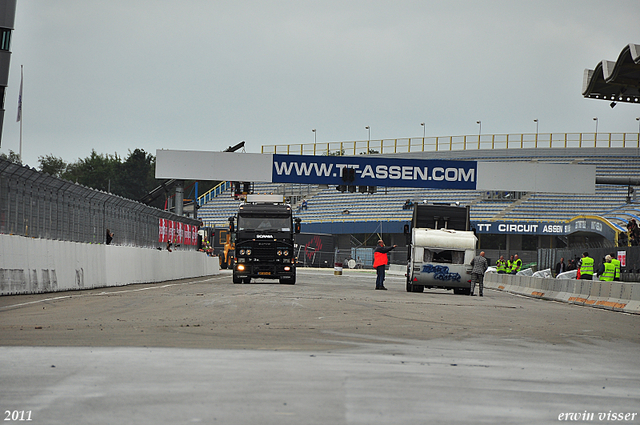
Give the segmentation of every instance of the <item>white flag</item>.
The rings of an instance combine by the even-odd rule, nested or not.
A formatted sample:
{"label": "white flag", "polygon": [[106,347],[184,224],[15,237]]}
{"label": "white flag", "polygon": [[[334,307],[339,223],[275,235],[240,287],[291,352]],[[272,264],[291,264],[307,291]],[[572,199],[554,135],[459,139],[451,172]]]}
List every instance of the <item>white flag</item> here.
{"label": "white flag", "polygon": [[18,104],[17,114],[17,118],[16,122],[17,122],[21,121],[22,109],[22,104],[23,84],[23,75],[22,66],[21,68],[21,81],[19,93]]}

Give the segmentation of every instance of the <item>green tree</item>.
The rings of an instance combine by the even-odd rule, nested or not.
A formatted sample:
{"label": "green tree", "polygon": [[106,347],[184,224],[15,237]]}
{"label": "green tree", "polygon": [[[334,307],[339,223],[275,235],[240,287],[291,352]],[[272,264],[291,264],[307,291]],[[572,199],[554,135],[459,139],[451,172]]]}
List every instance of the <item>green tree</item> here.
{"label": "green tree", "polygon": [[84,159],[80,159],[75,163],[68,165],[66,170],[61,177],[68,180],[90,187],[107,192],[111,189],[111,192],[116,194],[120,191],[117,187],[118,165],[121,161],[117,155],[109,155],[97,154],[93,149],[91,155]]}
{"label": "green tree", "polygon": [[20,155],[11,150],[9,150],[9,155],[8,155],[4,153],[0,153],[0,158],[6,160],[16,164],[22,164],[21,160]]}
{"label": "green tree", "polygon": [[160,181],[155,179],[155,157],[141,149],[135,149],[133,152],[129,151],[129,155],[126,160],[118,165],[118,194],[129,199],[138,200],[160,184]]}
{"label": "green tree", "polygon": [[67,168],[68,164],[62,159],[49,154],[45,156],[38,156],[39,166],[39,171],[44,172],[56,177],[61,177],[65,172]]}

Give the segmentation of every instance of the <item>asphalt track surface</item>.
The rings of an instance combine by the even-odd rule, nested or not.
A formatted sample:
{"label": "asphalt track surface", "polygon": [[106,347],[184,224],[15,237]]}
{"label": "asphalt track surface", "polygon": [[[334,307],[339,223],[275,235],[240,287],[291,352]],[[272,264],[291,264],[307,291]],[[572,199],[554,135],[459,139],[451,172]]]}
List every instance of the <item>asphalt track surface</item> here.
{"label": "asphalt track surface", "polygon": [[374,291],[374,273],[349,271],[338,277],[331,270],[299,270],[297,285],[280,285],[271,281],[234,285],[228,272],[206,278],[76,292],[0,297],[0,409],[6,424],[24,410],[34,424],[418,424],[542,424],[562,422],[571,414],[582,422],[617,423],[640,423],[640,316],[523,297],[486,289],[484,298],[456,295],[439,289],[407,294],[402,276],[387,276],[388,291]]}

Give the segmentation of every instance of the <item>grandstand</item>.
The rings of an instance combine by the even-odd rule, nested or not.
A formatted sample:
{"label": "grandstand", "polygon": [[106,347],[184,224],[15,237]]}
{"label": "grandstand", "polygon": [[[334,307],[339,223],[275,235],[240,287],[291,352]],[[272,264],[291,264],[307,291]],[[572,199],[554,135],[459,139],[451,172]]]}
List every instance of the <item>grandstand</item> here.
{"label": "grandstand", "polygon": [[[291,202],[303,224],[303,231],[339,234],[376,232],[380,223],[385,223],[385,233],[402,233],[402,227],[411,217],[411,210],[403,209],[404,201],[435,203],[457,203],[470,206],[471,221],[504,220],[525,221],[564,222],[578,216],[600,216],[606,219],[619,231],[625,231],[627,220],[640,216],[640,204],[627,204],[628,186],[596,184],[596,195],[543,193],[518,193],[511,197],[491,197],[487,192],[473,191],[409,188],[390,188],[378,187],[376,193],[340,193],[335,187],[301,186],[294,190],[288,183],[285,196],[297,191]],[[472,160],[492,162],[509,161],[534,161],[561,164],[583,164],[596,165],[596,177],[640,178],[640,156],[637,148],[592,147],[582,148],[471,149],[439,152],[416,152],[386,155],[407,158],[462,160]],[[239,204],[228,189],[202,206],[198,213],[205,226],[226,226],[228,217],[235,214]],[[270,183],[255,183],[255,193],[283,193],[283,185]],[[309,209],[301,210],[299,200],[305,195]]]}

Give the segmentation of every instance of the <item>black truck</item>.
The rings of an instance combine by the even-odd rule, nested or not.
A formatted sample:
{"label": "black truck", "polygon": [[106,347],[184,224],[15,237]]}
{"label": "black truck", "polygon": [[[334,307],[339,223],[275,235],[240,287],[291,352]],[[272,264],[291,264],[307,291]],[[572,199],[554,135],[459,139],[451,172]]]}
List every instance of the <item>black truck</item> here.
{"label": "black truck", "polygon": [[300,232],[300,219],[293,220],[292,207],[283,203],[281,196],[276,199],[273,195],[249,195],[246,203],[240,206],[236,217],[230,217],[230,229],[235,235],[235,263],[233,269],[233,283],[248,283],[255,278],[278,279],[281,284],[296,284],[296,259],[294,251],[294,234]]}

